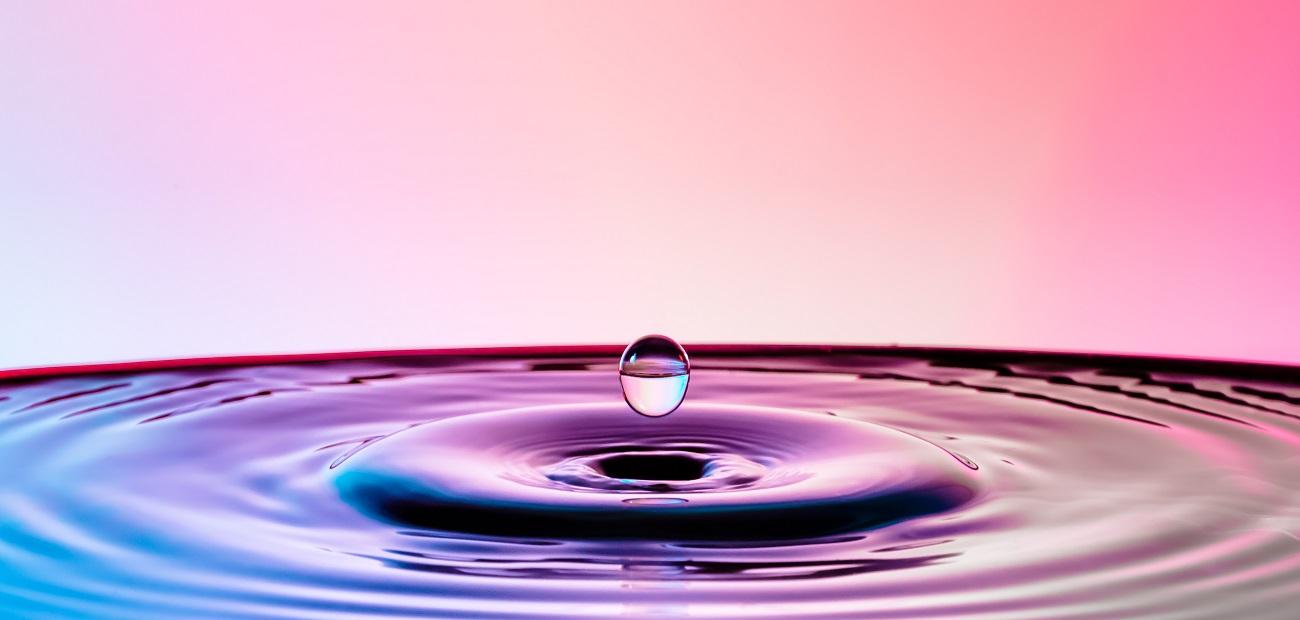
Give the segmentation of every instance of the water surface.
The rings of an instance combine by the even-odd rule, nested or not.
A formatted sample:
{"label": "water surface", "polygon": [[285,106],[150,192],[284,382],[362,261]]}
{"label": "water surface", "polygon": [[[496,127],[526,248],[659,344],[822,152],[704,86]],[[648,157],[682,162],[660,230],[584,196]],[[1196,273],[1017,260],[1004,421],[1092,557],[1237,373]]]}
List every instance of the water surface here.
{"label": "water surface", "polygon": [[141,366],[67,373],[9,373],[0,386],[0,607],[17,618],[658,618],[1293,618],[1300,607],[1300,373],[1293,368],[1131,358],[908,349],[692,347],[690,397],[672,416],[651,419],[631,412],[619,391],[617,348],[585,347]]}

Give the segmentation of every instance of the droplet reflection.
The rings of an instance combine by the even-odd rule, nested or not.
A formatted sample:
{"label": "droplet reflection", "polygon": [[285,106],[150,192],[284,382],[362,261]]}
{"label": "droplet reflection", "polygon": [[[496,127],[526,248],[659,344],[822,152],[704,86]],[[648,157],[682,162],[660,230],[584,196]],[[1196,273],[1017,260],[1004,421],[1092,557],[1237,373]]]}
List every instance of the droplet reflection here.
{"label": "droplet reflection", "polygon": [[688,502],[686,499],[673,497],[647,497],[645,498],[631,498],[622,500],[624,504],[637,505],[652,505],[663,506],[684,504]]}

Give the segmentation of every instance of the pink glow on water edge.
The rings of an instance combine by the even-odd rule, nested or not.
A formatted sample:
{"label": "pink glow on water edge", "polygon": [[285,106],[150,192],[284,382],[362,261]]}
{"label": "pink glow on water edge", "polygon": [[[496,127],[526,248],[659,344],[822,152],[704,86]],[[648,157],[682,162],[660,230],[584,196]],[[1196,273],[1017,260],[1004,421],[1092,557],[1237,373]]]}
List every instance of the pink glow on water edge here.
{"label": "pink glow on water edge", "polygon": [[819,3],[733,2],[628,6],[591,3],[196,4],[131,2],[11,4],[0,10],[0,78],[7,92],[0,117],[0,262],[6,269],[0,324],[0,367],[197,355],[477,345],[622,342],[656,330],[686,341],[905,343],[1133,352],[1300,362],[1300,334],[1292,317],[1300,297],[1300,116],[1300,6],[1295,3]]}

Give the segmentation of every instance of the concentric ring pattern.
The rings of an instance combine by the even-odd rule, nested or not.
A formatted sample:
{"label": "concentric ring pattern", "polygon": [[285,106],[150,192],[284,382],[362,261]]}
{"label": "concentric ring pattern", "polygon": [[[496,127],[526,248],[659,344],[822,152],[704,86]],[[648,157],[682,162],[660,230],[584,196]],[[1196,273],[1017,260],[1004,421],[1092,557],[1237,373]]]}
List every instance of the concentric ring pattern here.
{"label": "concentric ring pattern", "polygon": [[692,347],[691,396],[673,416],[655,419],[635,415],[621,402],[614,349],[586,347],[165,364],[0,376],[0,609],[17,618],[572,618],[576,617],[809,618],[1293,618],[1300,601],[1300,373],[1287,367],[1134,358],[937,350],[788,347]]}

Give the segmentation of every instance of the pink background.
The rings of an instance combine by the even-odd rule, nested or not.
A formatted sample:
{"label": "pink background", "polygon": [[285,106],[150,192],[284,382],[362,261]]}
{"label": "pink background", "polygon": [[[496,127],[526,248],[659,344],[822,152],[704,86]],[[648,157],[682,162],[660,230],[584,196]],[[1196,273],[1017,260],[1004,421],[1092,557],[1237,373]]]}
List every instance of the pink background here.
{"label": "pink background", "polygon": [[1138,352],[1300,362],[1300,3],[1170,2],[744,2],[699,3],[386,3],[9,2],[0,13],[0,367],[198,355],[499,344],[625,342],[649,331],[689,342],[907,343]]}

